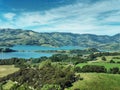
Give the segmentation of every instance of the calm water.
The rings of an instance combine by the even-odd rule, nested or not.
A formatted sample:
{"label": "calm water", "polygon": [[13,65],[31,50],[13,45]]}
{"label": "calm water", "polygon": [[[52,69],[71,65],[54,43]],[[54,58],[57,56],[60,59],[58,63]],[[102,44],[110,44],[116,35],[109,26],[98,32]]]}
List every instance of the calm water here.
{"label": "calm water", "polygon": [[42,50],[65,50],[80,49],[84,49],[84,48],[76,46],[71,46],[57,47],[59,48],[52,47],[40,46],[26,45],[17,45],[13,47],[11,47],[11,49],[21,51],[25,51],[23,52],[16,52],[4,53],[0,53],[0,59],[6,59],[15,57],[20,58],[38,58],[43,56],[47,56],[48,57],[52,55],[54,53],[45,53],[35,52],[33,51]]}
{"label": "calm water", "polygon": [[85,49],[82,47],[74,46],[70,46],[56,47],[52,47],[42,46],[28,45],[17,45],[13,47],[10,49],[19,50],[31,51],[44,50],[66,50],[79,49]]}

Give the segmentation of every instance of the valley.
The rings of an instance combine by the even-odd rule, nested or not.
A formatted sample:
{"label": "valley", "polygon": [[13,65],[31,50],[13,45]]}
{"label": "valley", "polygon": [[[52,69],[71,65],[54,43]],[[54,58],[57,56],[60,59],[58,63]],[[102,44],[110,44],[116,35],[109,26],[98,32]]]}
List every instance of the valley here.
{"label": "valley", "polygon": [[[0,34],[0,46],[1,44],[0,51],[0,90],[97,90],[119,90],[120,86],[119,87],[120,75],[120,41],[119,34],[114,35],[114,36],[101,35],[83,34],[61,33],[56,32],[54,33],[40,33],[29,30],[28,31],[11,29],[2,29]],[[108,85],[112,84],[112,86]]]}
{"label": "valley", "polygon": [[120,0],[0,0],[0,90],[120,90]]}
{"label": "valley", "polygon": [[[41,90],[50,90],[50,88],[57,90],[87,90],[91,89],[96,90],[96,89],[101,90],[105,90],[112,89],[119,90],[120,66],[120,52],[100,52],[99,50],[91,48],[92,49],[74,50],[76,49],[71,50],[67,50],[67,53],[57,53],[52,55],[48,57],[44,56],[43,57],[26,59],[19,58],[15,58],[0,60],[0,65],[3,71],[0,74],[1,78],[0,79],[1,85],[0,83],[2,89],[0,90],[7,90],[5,89],[14,90]],[[108,86],[112,83],[113,83],[112,86]],[[9,70],[11,71],[9,74]],[[9,66],[9,69],[5,69],[8,68]]]}

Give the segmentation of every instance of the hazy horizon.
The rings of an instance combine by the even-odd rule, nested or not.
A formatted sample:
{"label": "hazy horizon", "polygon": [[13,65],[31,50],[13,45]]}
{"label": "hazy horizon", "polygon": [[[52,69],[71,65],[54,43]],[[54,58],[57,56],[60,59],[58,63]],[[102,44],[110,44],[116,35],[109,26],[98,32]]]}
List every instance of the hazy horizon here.
{"label": "hazy horizon", "polygon": [[68,34],[66,33],[77,34],[82,35],[87,34],[100,36],[113,36],[119,34],[120,34],[120,33],[116,33],[112,35],[103,34],[99,34],[87,33],[80,33],[68,32],[62,32],[58,31],[52,32],[46,32],[48,31],[44,32],[40,32],[32,30],[26,30],[18,28],[17,29],[11,28],[0,28],[0,30],[5,29],[11,29],[18,30],[29,31],[33,31],[39,33],[64,33]]}
{"label": "hazy horizon", "polygon": [[38,0],[28,0],[19,0],[21,1],[15,0],[10,0],[12,1],[6,0],[0,0],[0,28],[10,28],[17,29],[19,28],[25,30],[32,30],[38,32],[63,32],[68,33],[83,34],[87,34],[106,35],[114,35],[118,33],[120,33],[119,29],[120,29],[120,5],[120,0],[73,0]]}

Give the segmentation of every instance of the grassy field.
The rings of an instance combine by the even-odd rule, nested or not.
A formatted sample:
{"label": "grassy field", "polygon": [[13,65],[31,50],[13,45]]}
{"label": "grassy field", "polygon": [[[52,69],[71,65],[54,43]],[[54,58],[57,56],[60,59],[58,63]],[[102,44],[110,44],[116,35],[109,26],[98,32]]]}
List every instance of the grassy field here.
{"label": "grassy field", "polygon": [[115,67],[119,67],[120,69],[120,64],[118,63],[110,63],[109,64],[110,60],[116,61],[114,62],[120,61],[120,59],[113,59],[113,57],[120,57],[119,55],[115,56],[105,56],[106,60],[107,61],[103,61],[101,58],[103,57],[97,57],[96,60],[92,61],[88,61],[87,63],[81,63],[76,66],[78,66],[82,67],[86,65],[92,65],[105,66],[107,70],[108,69]]}
{"label": "grassy field", "polygon": [[83,80],[80,80],[74,83],[73,82],[73,86],[67,89],[64,90],[120,90],[120,75],[116,74],[112,75],[114,74],[106,74],[100,73],[102,74],[94,73],[80,73],[80,76],[83,77]]}
{"label": "grassy field", "polygon": [[[80,73],[80,76],[83,77],[83,80],[80,80],[74,83],[73,82],[73,86],[65,90],[120,90],[120,75],[116,74],[99,73]],[[104,67],[108,70],[111,68],[116,67],[120,68],[120,64],[116,63],[110,63],[109,64],[110,60],[116,61],[114,62],[120,61],[120,59],[113,59],[114,56],[105,56],[106,60],[107,61],[104,61],[100,58],[102,57],[97,57],[95,61],[90,61],[86,63],[81,63],[76,66],[82,67],[86,65],[91,65],[106,66]],[[116,56],[119,57],[120,57],[120,56]]]}
{"label": "grassy field", "polygon": [[0,65],[0,77],[2,77],[12,73],[14,73],[14,72],[19,70],[20,69],[13,66],[15,65]]}

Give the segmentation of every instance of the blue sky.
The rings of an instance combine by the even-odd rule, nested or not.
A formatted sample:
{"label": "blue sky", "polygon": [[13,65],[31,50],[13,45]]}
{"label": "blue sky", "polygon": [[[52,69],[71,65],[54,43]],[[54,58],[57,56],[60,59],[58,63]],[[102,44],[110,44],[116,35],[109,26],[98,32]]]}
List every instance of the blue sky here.
{"label": "blue sky", "polygon": [[0,28],[9,28],[18,29],[18,28],[26,30],[33,30],[39,32],[66,32],[79,33],[81,34],[86,33],[102,35],[113,35],[117,33],[120,33],[120,0],[0,0]]}

